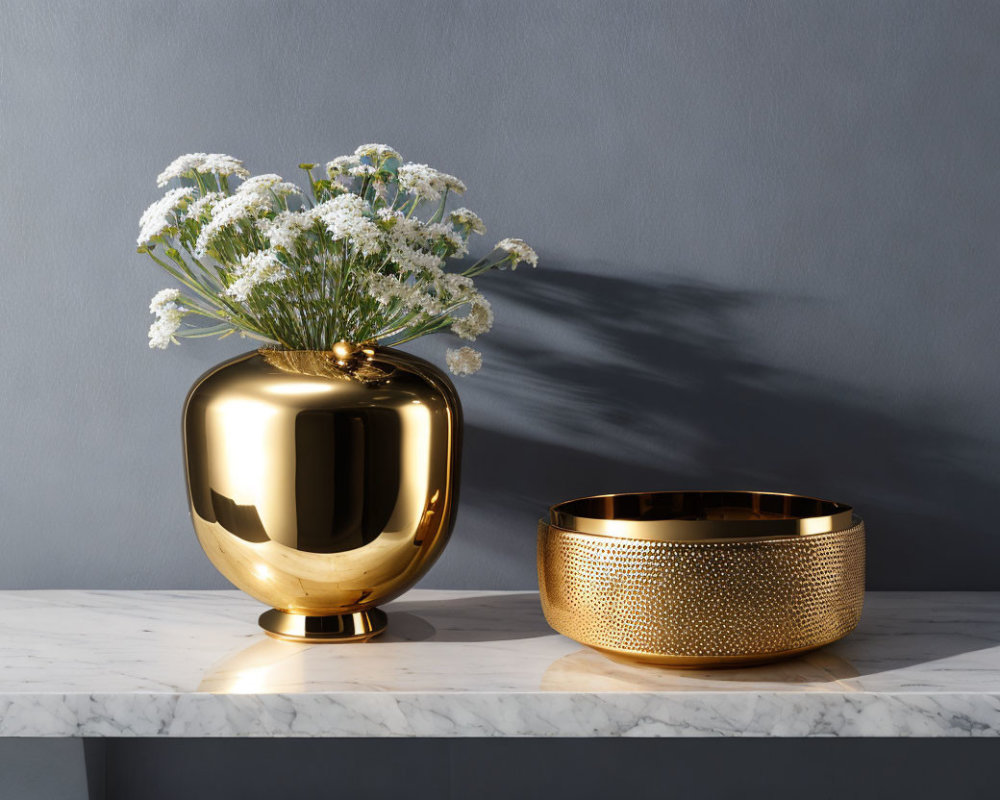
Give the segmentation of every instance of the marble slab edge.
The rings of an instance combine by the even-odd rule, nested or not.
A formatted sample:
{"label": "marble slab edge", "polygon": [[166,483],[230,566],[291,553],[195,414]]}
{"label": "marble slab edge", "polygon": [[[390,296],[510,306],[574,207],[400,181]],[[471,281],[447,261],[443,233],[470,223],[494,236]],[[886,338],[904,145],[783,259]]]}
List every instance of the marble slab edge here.
{"label": "marble slab edge", "polygon": [[19,694],[0,697],[0,737],[617,737],[988,737],[1000,734],[1000,693],[780,693],[714,692],[707,696],[689,693],[495,693],[360,692],[335,694]]}

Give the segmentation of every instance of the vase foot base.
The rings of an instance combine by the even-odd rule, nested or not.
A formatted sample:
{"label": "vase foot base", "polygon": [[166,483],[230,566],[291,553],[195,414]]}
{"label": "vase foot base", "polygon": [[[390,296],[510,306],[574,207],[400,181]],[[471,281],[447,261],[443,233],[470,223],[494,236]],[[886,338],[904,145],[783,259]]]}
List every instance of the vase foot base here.
{"label": "vase foot base", "polygon": [[387,615],[376,607],[368,610],[349,614],[325,616],[310,616],[286,612],[275,609],[268,610],[259,617],[259,624],[269,636],[286,641],[316,643],[338,643],[367,641],[383,632],[387,624]]}

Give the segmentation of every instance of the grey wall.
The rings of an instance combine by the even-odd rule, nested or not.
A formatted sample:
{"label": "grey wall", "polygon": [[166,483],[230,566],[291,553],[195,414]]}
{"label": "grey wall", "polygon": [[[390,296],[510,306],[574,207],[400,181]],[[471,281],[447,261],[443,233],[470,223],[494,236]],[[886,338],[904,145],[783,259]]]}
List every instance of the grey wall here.
{"label": "grey wall", "polygon": [[[299,160],[325,160],[367,141],[383,141],[467,181],[467,204],[483,213],[492,236],[521,235],[541,252],[542,267],[485,279],[498,319],[483,374],[459,382],[470,424],[463,506],[455,539],[425,586],[529,587],[534,584],[534,521],[551,502],[585,493],[648,488],[728,486],[809,492],[854,503],[870,522],[872,588],[1000,588],[1000,538],[992,517],[998,482],[997,356],[1000,6],[990,2],[323,2],[5,2],[0,10],[0,454],[0,587],[223,587],[197,546],[185,512],[178,431],[180,404],[190,382],[237,347],[195,341],[162,354],[146,349],[147,298],[169,282],[133,251],[137,216],[158,195],[154,177],[175,155],[196,150],[230,152],[257,170],[294,175]],[[439,359],[444,341],[419,348]]]}

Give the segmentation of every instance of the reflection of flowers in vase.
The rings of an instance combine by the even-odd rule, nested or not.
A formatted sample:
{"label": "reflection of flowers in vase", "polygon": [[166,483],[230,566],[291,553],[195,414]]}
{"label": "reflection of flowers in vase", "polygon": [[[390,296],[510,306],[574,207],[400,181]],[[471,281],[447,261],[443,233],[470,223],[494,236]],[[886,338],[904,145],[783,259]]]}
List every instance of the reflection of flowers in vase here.
{"label": "reflection of flowers in vase", "polygon": [[[302,164],[308,180],[308,191],[273,174],[251,176],[240,160],[221,154],[191,154],[179,157],[159,175],[158,186],[180,181],[141,216],[138,246],[182,285],[156,293],[149,307],[156,318],[149,331],[150,347],[163,348],[180,339],[238,334],[287,350],[329,351],[338,341],[397,345],[433,332],[448,331],[471,342],[493,325],[493,309],[473,281],[485,271],[538,263],[534,250],[520,239],[504,238],[489,253],[453,272],[445,264],[469,255],[471,235],[486,233],[482,220],[466,207],[447,211],[449,197],[466,191],[461,180],[423,164],[404,163],[398,152],[385,145],[369,144],[327,163],[324,176],[316,177],[317,164]],[[469,375],[481,367],[481,354],[467,346],[447,351],[447,365],[457,375]]]}

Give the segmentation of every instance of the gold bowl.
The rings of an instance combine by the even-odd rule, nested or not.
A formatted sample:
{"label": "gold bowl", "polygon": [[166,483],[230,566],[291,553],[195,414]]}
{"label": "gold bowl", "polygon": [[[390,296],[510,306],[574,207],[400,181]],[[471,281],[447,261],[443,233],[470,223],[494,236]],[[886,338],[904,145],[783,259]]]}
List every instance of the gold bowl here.
{"label": "gold bowl", "polygon": [[794,655],[837,641],[856,627],[862,611],[865,568],[865,527],[850,506],[800,495],[738,491],[693,491],[602,495],[573,500],[551,507],[549,520],[539,522],[538,567],[542,607],[547,621],[556,631],[613,657],[687,668],[748,665]]}

